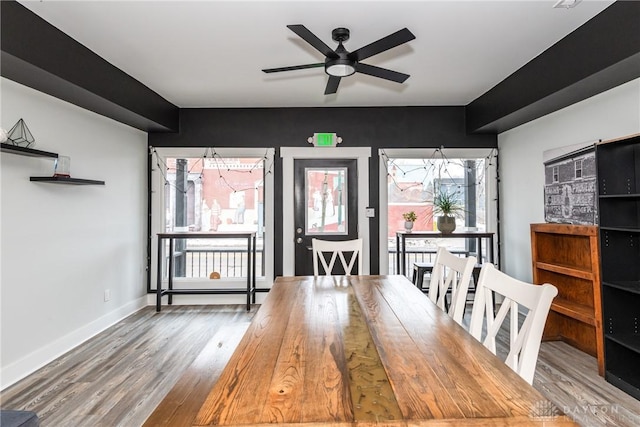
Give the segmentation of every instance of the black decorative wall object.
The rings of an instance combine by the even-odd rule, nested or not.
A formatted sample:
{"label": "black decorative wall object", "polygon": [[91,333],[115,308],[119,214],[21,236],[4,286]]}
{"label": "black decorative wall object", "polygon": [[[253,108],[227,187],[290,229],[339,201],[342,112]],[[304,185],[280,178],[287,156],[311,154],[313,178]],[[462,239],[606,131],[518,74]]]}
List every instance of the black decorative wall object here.
{"label": "black decorative wall object", "polygon": [[35,143],[35,139],[30,131],[27,126],[25,121],[21,118],[10,130],[8,133],[8,138],[14,145],[26,147],[32,147]]}

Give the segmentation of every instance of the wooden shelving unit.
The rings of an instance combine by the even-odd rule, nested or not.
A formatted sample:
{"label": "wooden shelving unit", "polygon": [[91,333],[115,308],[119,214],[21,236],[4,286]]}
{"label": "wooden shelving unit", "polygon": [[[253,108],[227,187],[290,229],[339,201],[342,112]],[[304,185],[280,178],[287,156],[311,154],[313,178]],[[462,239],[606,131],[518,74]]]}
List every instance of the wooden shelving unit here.
{"label": "wooden shelving unit", "polygon": [[616,140],[602,142],[596,145],[600,234],[600,249],[602,261],[602,280],[603,318],[605,353],[605,378],[609,382],[640,400],[640,134]]}
{"label": "wooden shelving unit", "polygon": [[[3,143],[1,143],[1,151],[11,154],[32,157],[40,157],[57,159],[59,154],[25,147],[24,147]],[[43,182],[56,184],[77,185],[105,185],[105,181],[65,177],[58,177],[52,176],[50,177],[30,177],[30,181],[35,182]]]}
{"label": "wooden shelving unit", "polygon": [[562,340],[597,358],[599,375],[604,375],[604,346],[602,328],[600,271],[600,264],[598,248],[598,226],[545,223],[543,224],[531,224],[531,238],[533,273],[533,280],[535,284],[550,283],[557,287],[559,292],[552,305],[545,327],[543,340]]}

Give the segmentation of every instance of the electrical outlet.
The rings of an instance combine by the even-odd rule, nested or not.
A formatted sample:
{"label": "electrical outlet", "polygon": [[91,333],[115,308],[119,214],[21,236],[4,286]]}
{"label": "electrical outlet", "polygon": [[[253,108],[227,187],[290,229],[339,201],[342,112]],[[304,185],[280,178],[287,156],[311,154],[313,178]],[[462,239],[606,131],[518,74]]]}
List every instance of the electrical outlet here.
{"label": "electrical outlet", "polygon": [[106,302],[110,300],[111,298],[111,294],[110,289],[106,289],[104,292],[104,301]]}

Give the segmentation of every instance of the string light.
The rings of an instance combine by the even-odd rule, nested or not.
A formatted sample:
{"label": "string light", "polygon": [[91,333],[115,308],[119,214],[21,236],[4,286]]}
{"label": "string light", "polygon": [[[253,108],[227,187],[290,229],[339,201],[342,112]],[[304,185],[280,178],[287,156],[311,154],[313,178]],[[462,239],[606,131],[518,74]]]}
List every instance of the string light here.
{"label": "string light", "polygon": [[[402,192],[416,188],[423,188],[441,163],[445,165],[443,172],[448,178],[455,182],[454,178],[449,171],[449,166],[461,167],[471,173],[471,168],[464,164],[464,159],[453,160],[448,158],[443,151],[444,147],[435,149],[430,157],[421,159],[422,164],[408,169],[403,168],[396,160],[389,157],[383,149],[380,153],[384,160],[383,164],[386,170],[387,176],[398,191]],[[207,147],[202,156],[192,163],[188,173],[192,172],[197,165],[202,164],[199,179],[203,180],[203,172],[206,167],[206,159],[210,160],[209,164],[213,164],[218,173],[218,177],[224,184],[228,188],[234,192],[256,189],[264,183],[264,176],[271,174],[274,164],[274,157],[267,167],[266,162],[269,158],[267,149],[264,156],[258,159],[248,170],[232,169],[226,158],[217,153],[214,147]],[[263,178],[255,187],[237,188],[227,181],[222,171],[251,174],[254,170],[260,169],[261,164],[263,168]],[[156,165],[165,185],[176,187],[167,177],[170,168],[158,153],[155,147],[150,147],[150,152],[155,158]],[[422,179],[408,185],[399,183],[389,168],[394,167],[404,177],[417,171],[425,171]],[[497,149],[492,149],[489,155],[482,159],[484,172],[493,165],[493,160],[497,158]],[[476,182],[465,186],[457,185],[458,190],[472,186],[483,187],[485,174],[483,173],[476,176]],[[186,194],[186,190],[182,192]]]}
{"label": "string light", "polygon": [[[226,159],[216,152],[215,148],[211,147],[207,147],[202,156],[193,162],[187,173],[191,174],[194,169],[197,165],[201,164],[199,179],[203,180],[203,173],[207,166],[206,160],[210,159],[209,165],[214,165],[218,173],[218,177],[224,185],[235,193],[248,190],[256,190],[264,184],[264,176],[271,174],[274,163],[273,156],[269,165],[265,168],[266,162],[269,158],[267,149],[264,156],[257,159],[255,163],[247,170],[233,169]],[[222,171],[240,173],[247,173],[251,174],[253,170],[263,169],[263,178],[254,186],[243,188],[237,188],[227,181]],[[158,171],[161,175],[165,186],[172,186],[177,190],[176,184],[171,182],[168,177],[168,173],[171,169],[162,158],[154,147],[150,147],[150,154],[155,157],[155,161]],[[186,189],[181,192],[186,195]]]}
{"label": "string light", "polygon": [[[417,187],[424,188],[428,183],[438,168],[444,167],[443,174],[455,183],[455,178],[451,175],[449,166],[458,167],[469,172],[473,169],[465,164],[466,159],[449,159],[443,151],[445,147],[441,147],[435,149],[430,157],[421,159],[422,165],[406,169],[394,159],[391,159],[384,150],[381,150],[381,154],[388,177],[395,188],[402,193]],[[417,171],[423,170],[424,176],[420,179],[413,183],[409,184],[405,182],[399,183],[390,169],[394,168],[404,177]],[[479,160],[484,164],[476,170],[486,172],[488,168],[493,165],[492,161],[497,157],[497,149],[492,149],[489,155]],[[484,185],[485,173],[478,173],[474,182],[467,185],[456,184],[458,191],[474,186],[483,189]]]}

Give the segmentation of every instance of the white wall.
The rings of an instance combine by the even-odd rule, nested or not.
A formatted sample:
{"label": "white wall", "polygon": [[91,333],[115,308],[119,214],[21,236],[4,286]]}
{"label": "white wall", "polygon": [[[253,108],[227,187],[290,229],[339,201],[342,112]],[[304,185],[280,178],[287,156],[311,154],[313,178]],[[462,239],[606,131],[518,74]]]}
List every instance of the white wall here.
{"label": "white wall", "polygon": [[[7,131],[22,117],[37,140],[34,148],[70,156],[72,177],[105,180],[106,186],[76,186],[29,182],[30,175],[53,175],[53,160],[1,153],[1,271],[0,300],[1,318],[1,389],[7,386],[143,306],[146,301],[145,263],[146,241],[146,168],[147,134],[3,78],[0,82],[1,106],[1,127]],[[103,301],[106,288],[111,292],[110,302]]]}
{"label": "white wall", "polygon": [[532,277],[530,238],[529,223],[544,222],[544,202],[543,198],[544,172],[542,155],[543,151],[568,145],[592,141],[612,139],[640,132],[640,78],[630,82],[498,135],[500,163],[500,199],[502,270],[522,280],[530,281]]}

